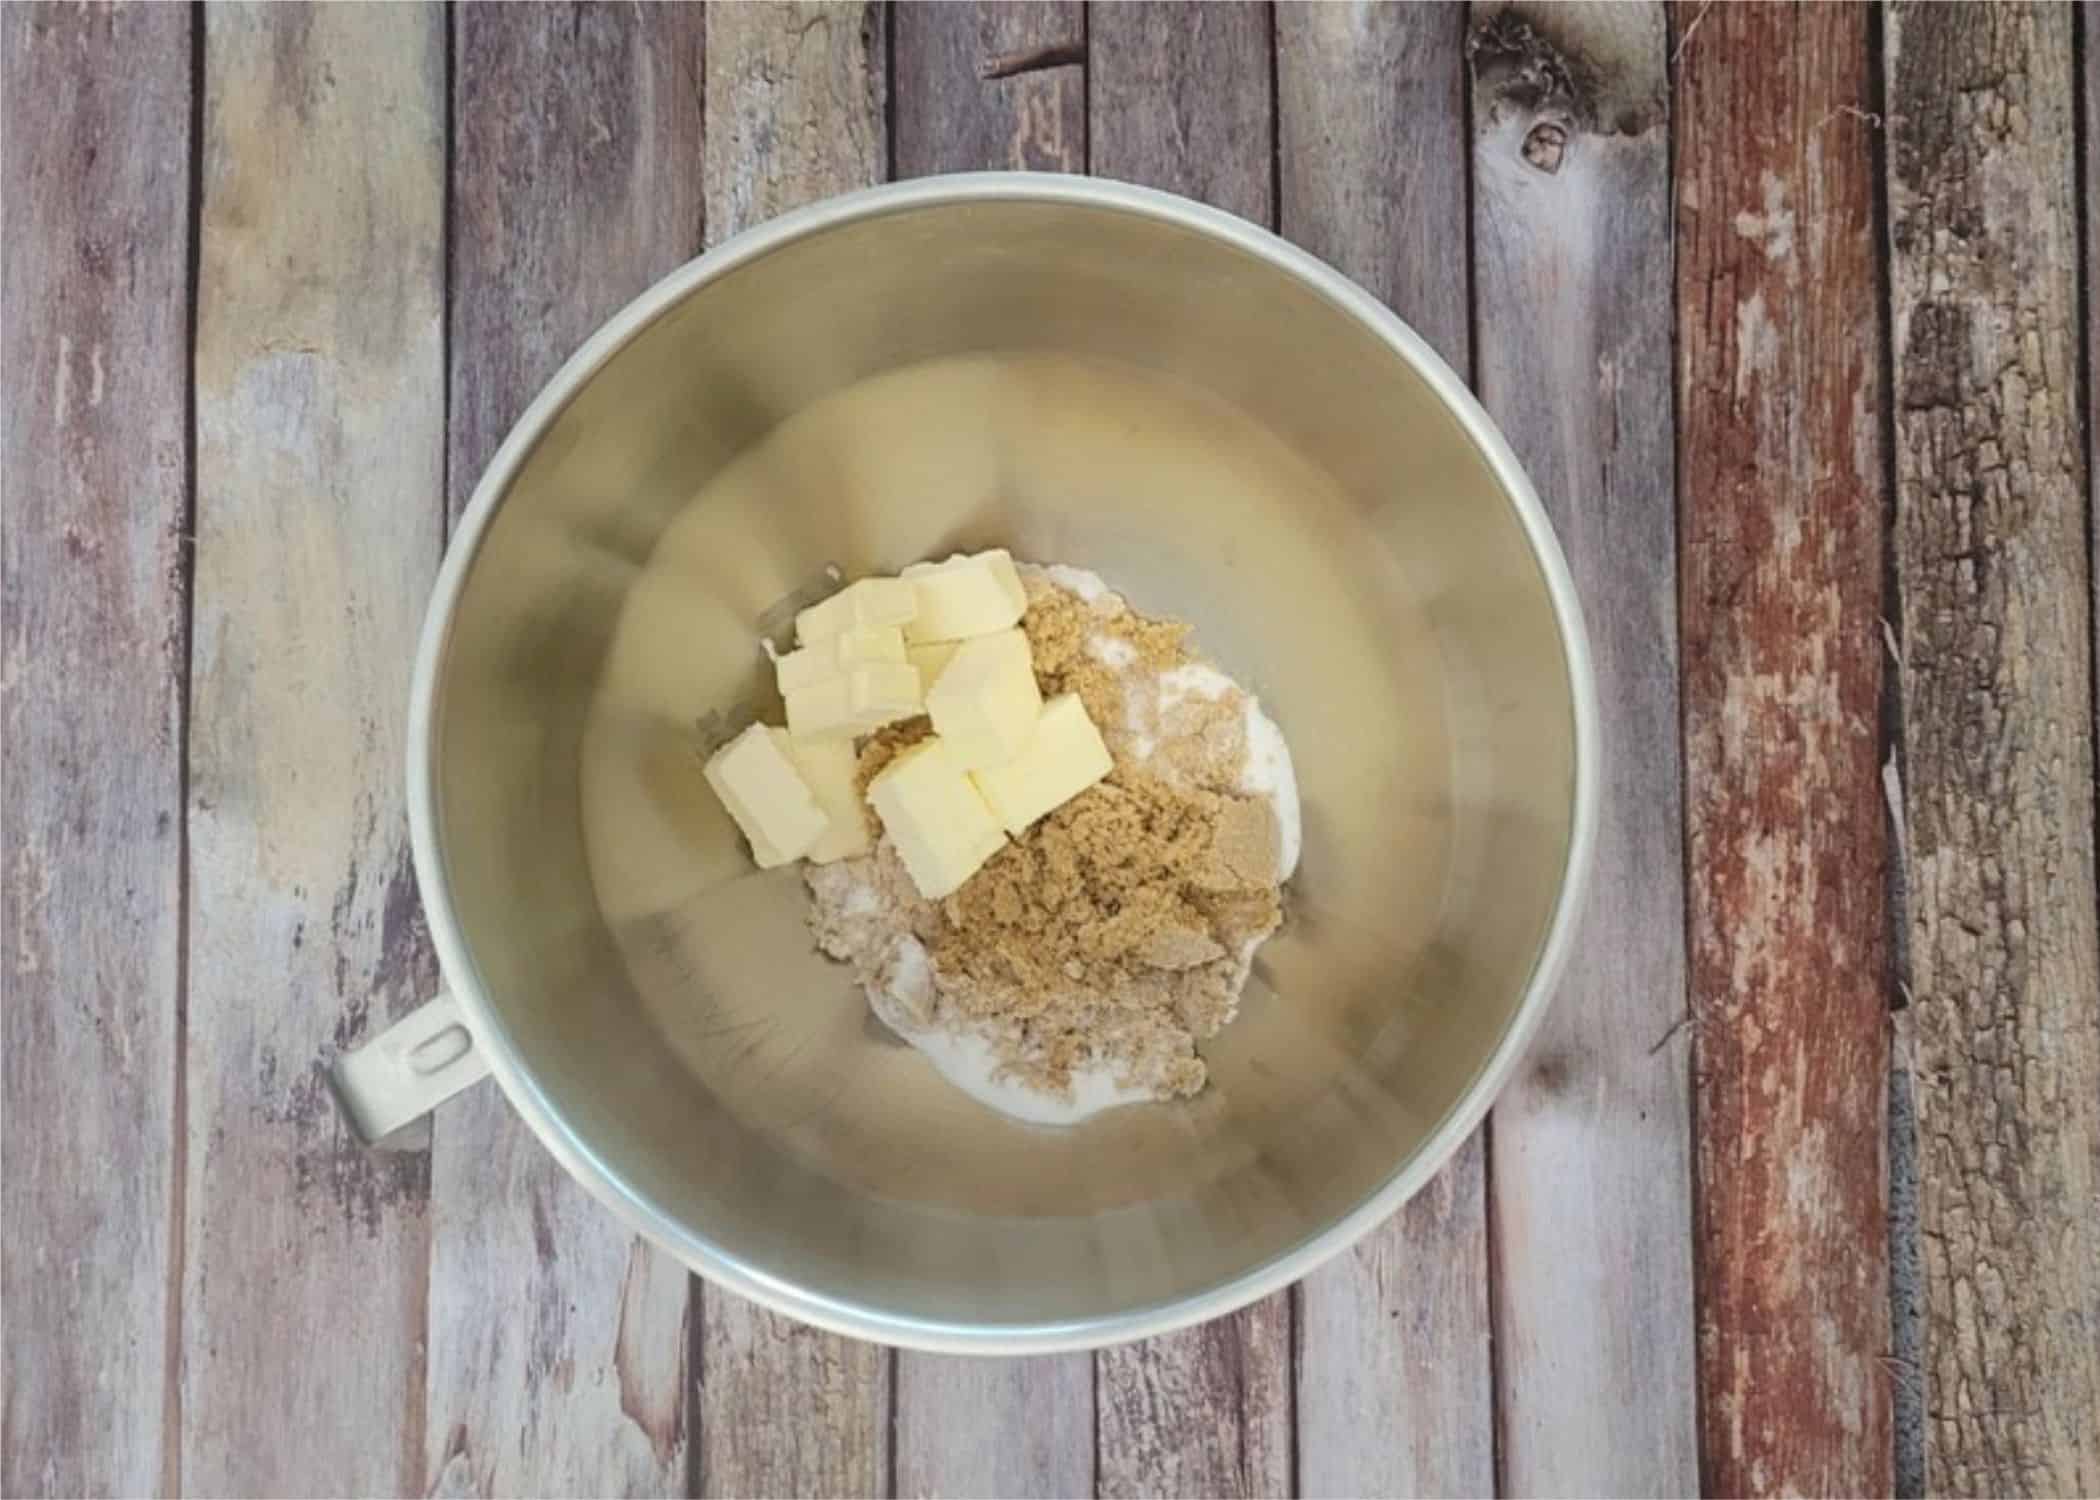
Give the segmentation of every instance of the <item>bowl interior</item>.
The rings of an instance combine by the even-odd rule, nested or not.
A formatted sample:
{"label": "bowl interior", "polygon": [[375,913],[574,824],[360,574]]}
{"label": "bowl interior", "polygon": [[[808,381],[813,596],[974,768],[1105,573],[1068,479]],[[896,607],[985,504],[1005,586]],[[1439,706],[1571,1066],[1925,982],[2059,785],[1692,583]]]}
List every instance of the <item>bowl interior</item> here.
{"label": "bowl interior", "polygon": [[[551,420],[508,486],[467,572],[439,669],[433,724],[438,848],[460,941],[524,1082],[595,1172],[663,1220],[676,1247],[812,1314],[902,1339],[1090,1329],[1233,1285],[1330,1228],[1401,1173],[1422,1174],[1516,1018],[1563,882],[1575,795],[1574,716],[1566,653],[1540,565],[1489,463],[1425,371],[1312,285],[1229,240],[1132,207],[1000,198],[905,205],[812,230],[697,286],[621,347]],[[1263,949],[1239,1019],[1206,1048],[1213,1085],[1194,1102],[1118,1110],[1066,1131],[1017,1125],[962,1097],[872,1020],[846,973],[810,947],[796,871],[755,872],[698,773],[700,739],[779,708],[759,649],[837,566],[850,576],[985,544],[1097,570],[1142,610],[1189,618],[1206,653],[1259,694],[1290,740],[1304,806],[1305,847],[1285,930]]]}

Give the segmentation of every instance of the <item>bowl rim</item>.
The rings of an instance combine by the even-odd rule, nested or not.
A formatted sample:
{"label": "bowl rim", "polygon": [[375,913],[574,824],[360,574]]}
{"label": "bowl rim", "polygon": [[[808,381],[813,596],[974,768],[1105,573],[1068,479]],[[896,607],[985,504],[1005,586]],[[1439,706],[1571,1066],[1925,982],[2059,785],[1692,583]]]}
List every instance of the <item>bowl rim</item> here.
{"label": "bowl rim", "polygon": [[[1461,378],[1394,312],[1338,271],[1262,226],[1176,195],[1105,179],[1019,172],[986,172],[923,178],[853,191],[789,212],[740,233],[666,275],[603,324],[541,389],[491,458],[449,540],[426,613],[413,672],[407,747],[407,787],[411,845],[423,907],[448,990],[461,1004],[471,1036],[512,1105],[564,1169],[622,1221],[708,1280],[778,1312],[831,1332],[930,1352],[1009,1356],[1090,1349],[1161,1334],[1232,1312],[1298,1280],[1390,1216],[1441,1169],[1487,1113],[1536,1032],[1567,961],[1589,878],[1599,813],[1599,715],[1588,641],[1572,575],[1546,512],[1511,448]],[[1574,807],[1558,896],[1520,1005],[1484,1064],[1445,1117],[1377,1189],[1319,1231],[1228,1280],[1159,1304],[1081,1320],[1004,1324],[909,1317],[807,1287],[731,1255],[620,1178],[562,1116],[535,1081],[486,992],[457,916],[439,836],[436,727],[441,673],[464,585],[496,512],[541,437],[592,377],[634,338],[701,287],[792,242],[845,224],[906,210],[989,202],[1021,202],[1117,210],[1204,235],[1290,276],[1353,318],[1423,377],[1478,449],[1514,510],[1544,580],[1561,641],[1574,719]]]}

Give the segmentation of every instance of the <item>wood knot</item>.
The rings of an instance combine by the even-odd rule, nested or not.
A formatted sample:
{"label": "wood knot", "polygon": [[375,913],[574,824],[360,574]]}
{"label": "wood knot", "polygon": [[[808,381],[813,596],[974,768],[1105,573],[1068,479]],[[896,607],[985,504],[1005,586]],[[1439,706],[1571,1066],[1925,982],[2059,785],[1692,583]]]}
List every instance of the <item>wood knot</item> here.
{"label": "wood knot", "polygon": [[1549,121],[1541,121],[1533,126],[1523,138],[1521,153],[1525,162],[1538,171],[1549,175],[1559,172],[1568,143],[1568,131],[1563,125]]}

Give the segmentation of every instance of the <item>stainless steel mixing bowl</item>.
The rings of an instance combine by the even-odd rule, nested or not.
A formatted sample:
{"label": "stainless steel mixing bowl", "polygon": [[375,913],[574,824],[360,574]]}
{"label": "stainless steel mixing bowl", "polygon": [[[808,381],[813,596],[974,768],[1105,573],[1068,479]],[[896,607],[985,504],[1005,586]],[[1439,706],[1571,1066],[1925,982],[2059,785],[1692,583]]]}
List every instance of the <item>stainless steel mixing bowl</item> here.
{"label": "stainless steel mixing bowl", "polygon": [[[926,180],[838,198],[745,234],[659,283],[583,347],[526,413],[485,475],[444,563],[416,674],[409,770],[415,863],[451,997],[444,1012],[562,1164],[620,1215],[705,1276],[811,1323],[901,1345],[1006,1353],[1086,1346],[1153,1333],[1228,1311],[1298,1277],[1397,1208],[1474,1128],[1539,1018],[1568,940],[1596,810],[1595,713],[1580,620],[1564,562],[1520,467],[1460,381],[1403,323],[1336,273],[1257,227],[1169,196],[1104,182],[1003,174]],[[1213,657],[1258,692],[1294,748],[1306,820],[1288,927],[1263,950],[1241,1018],[1206,1048],[1214,1082],[1192,1103],[1122,1109],[1062,1132],[1012,1123],[963,1098],[872,1021],[844,971],[811,951],[794,871],[755,872],[699,780],[695,741],[766,706],[759,637],[824,580],[989,543],[1098,570],[1149,612],[1186,616]],[[809,435],[826,398],[873,389],[853,421]],[[634,663],[607,670],[616,636]]]}

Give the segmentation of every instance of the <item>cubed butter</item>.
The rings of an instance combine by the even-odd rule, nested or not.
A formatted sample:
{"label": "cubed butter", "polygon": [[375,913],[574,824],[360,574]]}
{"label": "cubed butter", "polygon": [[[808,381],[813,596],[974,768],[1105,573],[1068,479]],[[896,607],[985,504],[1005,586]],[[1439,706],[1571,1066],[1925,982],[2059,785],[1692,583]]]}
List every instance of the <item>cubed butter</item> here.
{"label": "cubed butter", "polygon": [[768,869],[802,856],[827,833],[829,819],[776,736],[781,732],[763,725],[752,725],[707,760],[703,775],[751,845],[755,862]]}
{"label": "cubed butter", "polygon": [[957,766],[938,734],[899,754],[868,786],[868,797],[921,896],[936,901],[953,892],[1004,844],[1004,835],[967,773]]}
{"label": "cubed butter", "polygon": [[834,639],[836,660],[841,670],[864,664],[877,663],[903,664],[907,662],[906,648],[900,626],[893,625],[857,625],[840,632]]}
{"label": "cubed butter", "polygon": [[1032,739],[1043,705],[1033,669],[1032,655],[1026,635],[1017,627],[960,642],[925,699],[935,727],[958,765],[970,771],[1007,764],[1019,757]]}
{"label": "cubed butter", "polygon": [[944,641],[906,645],[907,658],[920,674],[923,694],[930,694],[941,672],[952,658],[960,642]]}
{"label": "cubed butter", "polygon": [[829,640],[802,647],[774,658],[777,688],[784,698],[789,694],[840,674],[835,647]]}
{"label": "cubed butter", "polygon": [[779,741],[830,824],[825,832],[806,852],[805,858],[820,865],[863,854],[871,847],[865,807],[856,785],[857,757],[849,739],[798,740],[784,731],[775,730]]}
{"label": "cubed butter", "polygon": [[797,640],[804,646],[836,636],[854,626],[901,626],[913,619],[917,609],[917,587],[898,578],[870,577],[859,580],[830,597],[799,612],[796,617]]}
{"label": "cubed butter", "polygon": [[908,663],[871,662],[851,668],[840,675],[823,678],[784,694],[789,732],[799,739],[848,738],[924,712],[918,672]]}
{"label": "cubed butter", "polygon": [[899,664],[908,661],[900,627],[892,626],[850,626],[838,633],[775,658],[777,688],[783,696],[845,672],[855,665],[881,662]]}
{"label": "cubed butter", "polygon": [[1114,764],[1100,734],[1077,695],[1067,693],[1054,698],[1042,707],[1033,735],[1019,757],[1006,764],[972,771],[971,779],[1004,828],[1017,837],[1034,822],[1105,777]]}
{"label": "cubed butter", "polygon": [[901,580],[916,588],[917,613],[903,625],[907,643],[956,640],[991,634],[1014,626],[1026,611],[1026,593],[1010,555],[1002,548],[967,556],[958,555],[939,563],[921,563],[905,568]]}
{"label": "cubed butter", "polygon": [[852,713],[870,729],[925,713],[923,697],[918,671],[907,662],[870,662],[851,668],[847,675]]}

